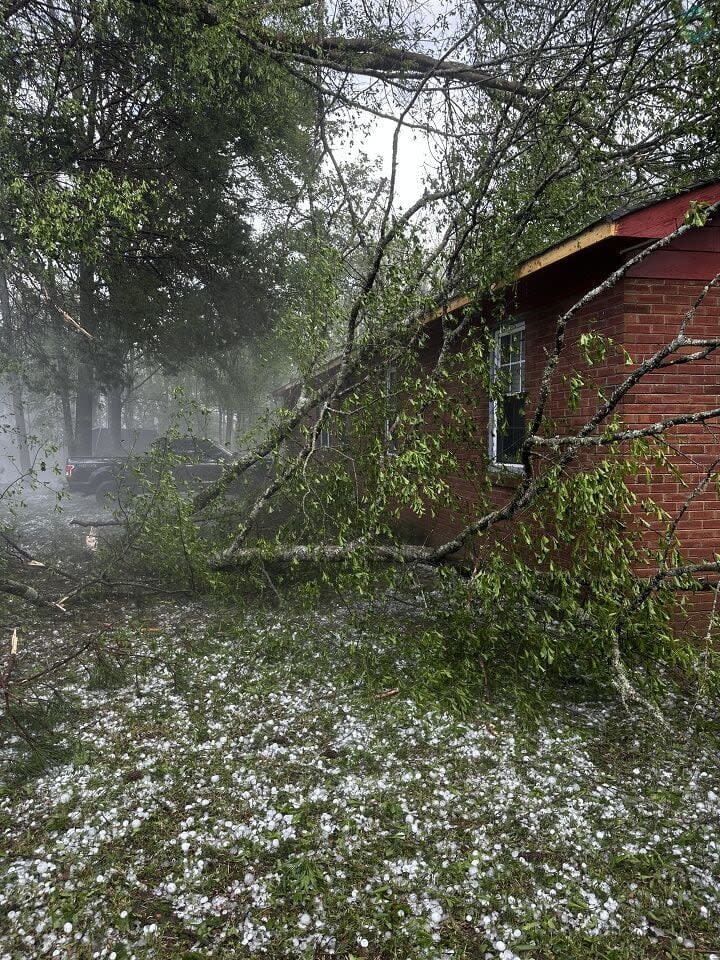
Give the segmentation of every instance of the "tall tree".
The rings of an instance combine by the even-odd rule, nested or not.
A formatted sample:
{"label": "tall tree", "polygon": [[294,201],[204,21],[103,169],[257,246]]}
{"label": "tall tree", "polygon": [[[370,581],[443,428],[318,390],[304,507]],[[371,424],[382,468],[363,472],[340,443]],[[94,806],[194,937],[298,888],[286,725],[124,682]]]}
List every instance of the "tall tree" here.
{"label": "tall tree", "polygon": [[9,382],[15,428],[15,438],[18,449],[20,472],[24,475],[29,475],[31,466],[23,385],[20,373],[21,352],[17,341],[16,326],[11,305],[9,288],[4,266],[0,263],[0,311],[2,338],[8,367],[5,371]]}
{"label": "tall tree", "polygon": [[[124,2],[98,4],[81,1],[66,3],[28,3],[9,7],[4,58],[5,138],[14,163],[5,173],[3,193],[7,221],[4,245],[9,267],[35,275],[39,291],[47,290],[49,273],[62,300],[61,309],[86,332],[78,336],[75,440],[78,451],[89,452],[93,402],[98,385],[115,391],[122,381],[122,357],[133,342],[175,357],[194,350],[198,342],[218,344],[246,333],[269,316],[268,297],[259,296],[270,273],[255,253],[252,220],[264,198],[289,186],[303,143],[301,119],[307,109],[302,98],[266,59],[239,55],[222,40],[222,30],[196,31],[192,16],[185,21]],[[27,151],[28,138],[41,149]],[[231,299],[246,301],[242,312]]]}

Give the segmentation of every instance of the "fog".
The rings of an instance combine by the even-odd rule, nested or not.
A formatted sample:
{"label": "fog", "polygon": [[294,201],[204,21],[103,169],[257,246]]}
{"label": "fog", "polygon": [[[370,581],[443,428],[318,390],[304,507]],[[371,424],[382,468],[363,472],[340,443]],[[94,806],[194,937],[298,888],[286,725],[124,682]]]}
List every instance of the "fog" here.
{"label": "fog", "polygon": [[26,425],[26,446],[30,469],[24,468],[22,435],[17,427],[12,400],[6,389],[2,388],[0,395],[0,493],[8,487],[36,480],[54,489],[61,487],[61,476],[67,455],[67,451],[62,442],[62,431],[53,397],[26,396],[24,406]]}
{"label": "fog", "polygon": [[[273,407],[272,390],[284,380],[279,370],[267,371],[246,355],[245,375],[236,383],[221,383],[212,375],[213,359],[207,357],[201,374],[188,370],[167,373],[146,363],[137,352],[124,372],[124,384],[108,388],[96,382],[91,389],[92,430],[90,447],[83,447],[77,437],[78,391],[66,383],[42,393],[37,389],[38,379],[31,367],[22,371],[11,387],[7,374],[0,383],[0,490],[7,488],[27,489],[38,484],[54,490],[64,489],[65,465],[69,457],[122,457],[146,451],[154,439],[167,434],[208,438],[235,452],[246,448],[259,421]],[[14,401],[19,392],[21,417],[17,418]]]}

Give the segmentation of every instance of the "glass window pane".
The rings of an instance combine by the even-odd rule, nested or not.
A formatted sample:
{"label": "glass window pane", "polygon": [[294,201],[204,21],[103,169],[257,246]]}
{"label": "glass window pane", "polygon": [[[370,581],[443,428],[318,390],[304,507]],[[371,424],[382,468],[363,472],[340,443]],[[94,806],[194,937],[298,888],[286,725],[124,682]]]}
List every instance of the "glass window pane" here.
{"label": "glass window pane", "polygon": [[497,451],[496,458],[499,463],[518,463],[520,450],[525,436],[524,395],[506,396],[498,405],[497,442]]}
{"label": "glass window pane", "polygon": [[501,379],[503,386],[503,392],[507,395],[515,395],[523,392],[524,388],[524,330],[519,330],[511,333],[503,334],[499,337],[497,374]]}

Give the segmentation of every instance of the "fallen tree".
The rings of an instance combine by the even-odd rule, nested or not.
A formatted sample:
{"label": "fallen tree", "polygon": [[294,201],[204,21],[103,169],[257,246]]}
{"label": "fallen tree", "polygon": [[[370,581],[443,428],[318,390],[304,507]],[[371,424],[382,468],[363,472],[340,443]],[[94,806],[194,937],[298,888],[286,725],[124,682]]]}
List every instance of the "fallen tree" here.
{"label": "fallen tree", "polygon": [[[697,367],[715,355],[720,339],[687,332],[719,281],[713,277],[678,321],[674,335],[641,361],[630,358],[625,375],[584,407],[584,420],[570,430],[556,429],[549,412],[567,385],[560,382],[570,326],[637,265],[718,214],[718,204],[688,208],[686,221],[638,251],[558,314],[521,450],[516,485],[505,502],[497,506],[484,479],[487,456],[477,455],[474,468],[481,495],[456,532],[439,543],[418,545],[401,536],[401,513],[440,509],[453,498],[447,479],[459,443],[476,439],[471,414],[449,390],[486,391],[494,404],[503,396],[495,371],[494,330],[513,310],[513,282],[531,256],[621,203],[627,205],[688,187],[696,179],[716,175],[717,131],[711,74],[718,24],[702,13],[703,43],[694,42],[695,17],[657,0],[611,4],[598,0],[519,10],[513,19],[503,3],[482,4],[437,24],[411,8],[401,20],[368,6],[356,14],[301,4],[290,6],[139,1],[189,30],[206,31],[220,43],[258,50],[311,91],[316,107],[314,152],[296,201],[285,213],[287,225],[307,240],[298,255],[307,284],[306,300],[290,303],[275,344],[297,376],[291,403],[269,414],[255,441],[219,479],[182,506],[169,492],[148,492],[119,547],[124,560],[152,540],[157,565],[173,536],[173,563],[197,586],[197,562],[213,571],[293,569],[305,565],[345,567],[364,577],[369,564],[445,567],[462,558],[470,572],[465,600],[472,611],[495,594],[512,622],[510,596],[537,621],[538,640],[549,615],[529,597],[553,596],[554,617],[565,604],[567,627],[607,638],[599,647],[625,697],[634,689],[622,663],[625,650],[643,651],[640,626],[656,629],[652,599],[676,587],[713,589],[716,562],[686,563],[676,553],[679,522],[716,481],[717,465],[708,468],[674,518],[651,506],[652,521],[664,526],[664,539],[653,557],[619,532],[639,510],[623,481],[651,462],[670,467],[677,428],[713,424],[720,414],[716,404],[645,424],[628,420],[626,400],[662,370]],[[342,150],[363,117],[391,122],[385,177],[364,179]],[[420,130],[425,135],[434,166],[415,201],[403,197],[403,137]],[[273,463],[266,482],[239,506],[228,505],[231,522],[212,527],[226,492],[261,463]],[[588,330],[574,390],[588,400],[593,351],[613,351],[616,345]],[[578,576],[558,562],[550,592],[545,577],[557,554],[578,547]],[[350,439],[331,461],[325,453],[328,431],[340,426]],[[432,365],[418,366],[432,327],[440,339]],[[102,575],[67,596],[111,582],[115,570],[110,559]],[[502,538],[520,535],[526,556],[512,558]],[[579,517],[553,509],[558,498],[577,498]],[[279,514],[284,522],[264,536],[262,523]],[[386,371],[398,373],[399,387],[381,382]],[[503,592],[502,578],[517,580],[515,590]],[[638,566],[655,562],[652,573],[638,573]],[[553,651],[537,658],[548,668]]]}

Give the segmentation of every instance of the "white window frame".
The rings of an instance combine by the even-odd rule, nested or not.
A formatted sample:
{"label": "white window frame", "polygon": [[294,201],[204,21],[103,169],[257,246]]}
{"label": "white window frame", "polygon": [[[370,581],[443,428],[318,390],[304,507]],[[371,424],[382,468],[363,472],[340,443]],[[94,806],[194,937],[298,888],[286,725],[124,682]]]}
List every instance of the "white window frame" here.
{"label": "white window frame", "polygon": [[[497,458],[497,446],[498,426],[497,422],[498,406],[496,399],[490,399],[489,404],[488,422],[489,426],[488,435],[488,450],[490,463],[493,468],[514,473],[520,473],[524,470],[522,464],[501,462]],[[526,329],[525,320],[498,328],[495,332],[492,365],[492,379],[494,383],[497,370],[500,366],[501,338]],[[526,352],[527,344],[525,340],[521,371],[521,393],[524,392],[525,382],[525,372],[527,359]]]}

